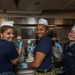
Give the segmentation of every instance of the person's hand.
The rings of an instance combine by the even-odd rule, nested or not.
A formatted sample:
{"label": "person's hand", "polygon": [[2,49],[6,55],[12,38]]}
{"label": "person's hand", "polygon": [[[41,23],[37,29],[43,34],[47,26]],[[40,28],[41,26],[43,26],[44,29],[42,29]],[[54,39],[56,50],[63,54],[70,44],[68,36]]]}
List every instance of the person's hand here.
{"label": "person's hand", "polygon": [[23,41],[17,41],[17,47],[20,48],[22,47],[23,43]]}
{"label": "person's hand", "polygon": [[21,63],[22,67],[22,69],[27,68],[28,68],[27,64],[28,65],[27,63]]}

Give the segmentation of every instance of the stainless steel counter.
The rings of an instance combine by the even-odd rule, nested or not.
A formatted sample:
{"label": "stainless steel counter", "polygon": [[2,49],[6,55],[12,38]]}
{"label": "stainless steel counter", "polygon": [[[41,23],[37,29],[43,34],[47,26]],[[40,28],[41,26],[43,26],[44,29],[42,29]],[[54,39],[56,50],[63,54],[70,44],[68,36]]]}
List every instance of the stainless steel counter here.
{"label": "stainless steel counter", "polygon": [[[18,63],[15,67],[15,71],[16,75],[34,75],[34,70],[32,69],[22,69],[21,63]],[[54,64],[54,66],[57,72],[57,74],[61,74],[60,75],[63,73],[63,69],[61,65],[61,63],[56,63],[58,64]]]}
{"label": "stainless steel counter", "polygon": [[20,70],[15,74],[18,75],[34,75],[34,70],[28,70],[30,69],[26,70]]}
{"label": "stainless steel counter", "polygon": [[16,74],[17,75],[34,75],[34,70],[32,69],[23,69],[21,65],[21,63],[19,63],[15,66],[14,67],[14,71]]}

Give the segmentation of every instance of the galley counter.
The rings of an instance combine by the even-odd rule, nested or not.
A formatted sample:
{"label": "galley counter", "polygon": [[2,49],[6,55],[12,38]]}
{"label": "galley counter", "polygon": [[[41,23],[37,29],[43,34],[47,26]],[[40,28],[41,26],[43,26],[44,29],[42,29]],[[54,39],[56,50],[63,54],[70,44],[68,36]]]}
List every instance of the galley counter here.
{"label": "galley counter", "polygon": [[[17,75],[34,75],[34,69],[23,69],[21,63],[18,63],[14,68],[14,70],[16,74]],[[57,62],[59,63],[53,64],[58,74],[58,75],[62,75],[63,71],[63,69],[61,65],[61,62]]]}
{"label": "galley counter", "polygon": [[21,63],[19,63],[15,66],[14,67],[14,71],[16,74],[17,75],[34,75],[34,70],[32,69],[28,69],[22,68],[22,67]]}

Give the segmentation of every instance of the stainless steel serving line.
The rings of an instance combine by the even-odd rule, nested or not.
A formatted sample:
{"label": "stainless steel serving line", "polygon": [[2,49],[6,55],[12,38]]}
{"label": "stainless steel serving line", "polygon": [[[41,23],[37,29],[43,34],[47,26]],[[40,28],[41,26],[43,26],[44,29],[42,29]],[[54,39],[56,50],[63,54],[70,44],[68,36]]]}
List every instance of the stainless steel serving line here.
{"label": "stainless steel serving line", "polygon": [[[18,63],[14,68],[16,75],[34,75],[34,69],[24,69],[22,68],[21,63]],[[62,75],[63,73],[63,68],[61,64],[61,62],[59,62],[54,64],[53,64],[56,70],[58,75]]]}

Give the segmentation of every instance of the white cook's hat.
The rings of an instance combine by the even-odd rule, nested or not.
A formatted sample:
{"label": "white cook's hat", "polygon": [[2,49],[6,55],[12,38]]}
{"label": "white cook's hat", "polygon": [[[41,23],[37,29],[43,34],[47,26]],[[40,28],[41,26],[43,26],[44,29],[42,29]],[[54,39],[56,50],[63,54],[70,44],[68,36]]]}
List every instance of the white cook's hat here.
{"label": "white cook's hat", "polygon": [[71,30],[75,30],[75,25],[74,25]]}
{"label": "white cook's hat", "polygon": [[48,27],[48,21],[45,19],[41,18],[40,20],[39,18],[38,24],[42,24]]}
{"label": "white cook's hat", "polygon": [[0,27],[5,26],[9,26],[13,27],[14,21],[4,21],[6,22],[2,22]]}

